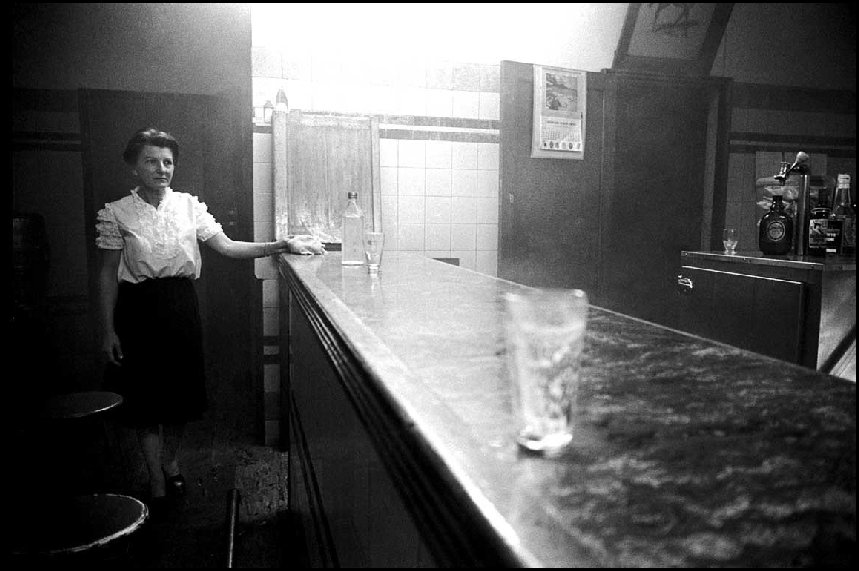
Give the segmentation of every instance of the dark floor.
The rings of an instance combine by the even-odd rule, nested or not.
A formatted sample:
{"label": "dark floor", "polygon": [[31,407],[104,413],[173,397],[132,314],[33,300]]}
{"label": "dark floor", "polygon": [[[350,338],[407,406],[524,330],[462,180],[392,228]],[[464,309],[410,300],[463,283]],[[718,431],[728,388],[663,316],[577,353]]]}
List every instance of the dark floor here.
{"label": "dark floor", "polygon": [[[237,489],[239,498],[231,566],[260,568],[292,566],[301,561],[290,539],[286,508],[286,454],[254,443],[251,438],[236,433],[217,421],[208,420],[189,425],[179,461],[189,489],[186,497],[176,502],[160,517],[151,518],[126,541],[96,554],[111,567],[149,568],[209,568],[228,567],[229,555],[228,519],[230,490]],[[38,431],[23,431],[18,439],[23,449],[18,455],[28,470],[17,473],[21,480],[12,485],[26,504],[25,498],[90,490],[123,493],[145,501],[148,488],[142,459],[135,435],[129,430],[109,421],[106,432],[101,422],[86,426],[41,427]],[[61,567],[80,565],[81,560],[55,561]]]}

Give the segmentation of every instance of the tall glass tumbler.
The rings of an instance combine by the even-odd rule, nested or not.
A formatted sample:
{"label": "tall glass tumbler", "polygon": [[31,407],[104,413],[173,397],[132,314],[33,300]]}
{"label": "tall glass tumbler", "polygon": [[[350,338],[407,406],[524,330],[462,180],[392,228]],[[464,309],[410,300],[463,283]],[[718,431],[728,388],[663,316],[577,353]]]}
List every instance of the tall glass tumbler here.
{"label": "tall glass tumbler", "polygon": [[368,268],[368,272],[372,274],[378,273],[381,264],[384,247],[384,233],[369,231],[364,233],[364,250],[366,262]]}
{"label": "tall glass tumbler", "polygon": [[588,312],[588,299],[585,291],[574,289],[524,289],[506,294],[506,344],[509,372],[511,379],[514,409],[518,422],[516,441],[524,449],[539,453],[550,454],[560,451],[570,443],[573,437],[574,413],[580,381],[580,362],[583,349]]}

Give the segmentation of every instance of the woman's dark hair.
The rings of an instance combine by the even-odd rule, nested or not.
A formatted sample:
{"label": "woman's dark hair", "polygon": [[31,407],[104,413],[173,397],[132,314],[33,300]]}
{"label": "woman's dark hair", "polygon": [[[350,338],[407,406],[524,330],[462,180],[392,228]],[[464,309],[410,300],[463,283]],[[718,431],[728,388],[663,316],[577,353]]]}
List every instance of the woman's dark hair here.
{"label": "woman's dark hair", "polygon": [[150,127],[136,132],[128,142],[122,156],[125,162],[130,165],[134,165],[137,161],[139,154],[143,147],[148,145],[165,148],[169,148],[172,151],[174,164],[178,164],[179,152],[179,145],[175,138],[167,132],[161,131],[154,127]]}

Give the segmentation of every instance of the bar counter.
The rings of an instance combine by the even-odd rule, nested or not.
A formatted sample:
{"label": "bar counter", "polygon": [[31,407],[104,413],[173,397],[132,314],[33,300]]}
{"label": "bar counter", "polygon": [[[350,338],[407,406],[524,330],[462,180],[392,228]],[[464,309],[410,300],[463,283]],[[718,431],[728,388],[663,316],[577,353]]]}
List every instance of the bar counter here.
{"label": "bar counter", "polygon": [[[854,257],[834,256],[821,257],[788,255],[780,256],[765,255],[760,252],[743,251],[730,255],[719,252],[680,251],[680,272],[700,286],[697,292],[678,303],[678,307],[686,306],[687,319],[675,325],[681,329],[794,362],[855,381],[856,307],[856,261]],[[765,339],[754,330],[759,323],[772,328],[773,316],[779,314],[795,319],[794,325],[783,326],[779,332]],[[705,297],[710,297],[710,304],[715,314],[709,332],[702,317],[706,309]],[[761,297],[759,307],[752,307],[748,302],[749,295]],[[797,352],[793,355],[789,349],[794,333],[798,339]],[[788,290],[792,287],[801,291],[794,302]],[[706,291],[711,278],[713,282],[712,291]],[[797,284],[778,284],[777,280],[788,281]]]}
{"label": "bar counter", "polygon": [[778,267],[809,271],[829,272],[842,271],[856,271],[856,257],[838,256],[802,256],[790,254],[778,256],[764,254],[759,251],[739,251],[734,254],[727,254],[716,251],[681,251],[682,262],[689,263],[701,259],[710,259],[726,263]]}
{"label": "bar counter", "polygon": [[303,526],[312,565],[373,566],[500,566],[504,567],[749,566],[849,565],[855,563],[856,403],[855,383],[592,306],[589,316],[573,446],[551,460],[522,452],[516,446],[503,339],[503,293],[525,287],[413,254],[386,252],[380,276],[371,278],[364,267],[341,267],[339,251],[323,256],[280,256],[283,391],[290,429],[290,509]]}

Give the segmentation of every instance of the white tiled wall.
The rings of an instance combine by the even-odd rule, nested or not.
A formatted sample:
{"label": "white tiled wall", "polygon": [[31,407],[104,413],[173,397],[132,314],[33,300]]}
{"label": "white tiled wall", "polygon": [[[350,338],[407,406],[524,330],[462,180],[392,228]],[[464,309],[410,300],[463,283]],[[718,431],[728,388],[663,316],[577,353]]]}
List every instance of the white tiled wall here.
{"label": "white tiled wall", "polygon": [[[499,144],[491,143],[382,139],[380,143],[380,174],[382,227],[387,236],[386,248],[390,251],[408,251],[421,252],[430,257],[459,258],[461,266],[491,275],[497,275]],[[261,241],[274,240],[274,229],[272,224],[273,200],[271,176],[271,134],[254,132],[254,239]],[[271,279],[277,277],[271,259],[257,259],[256,272],[258,278]]]}
{"label": "white tiled wall", "polygon": [[[497,275],[498,210],[498,143],[483,143],[382,139],[380,143],[380,171],[382,228],[387,233],[387,250],[421,252],[431,257],[459,258],[461,266],[492,275]],[[254,239],[260,241],[274,240],[274,230],[272,222],[273,196],[271,177],[271,134],[254,132]],[[272,279],[277,276],[270,258],[256,259],[256,273],[259,278]]]}
{"label": "white tiled wall", "polygon": [[498,89],[498,65],[443,62],[433,65],[418,61],[388,69],[380,69],[367,62],[332,62],[311,58],[300,61],[269,49],[254,47],[253,52],[253,78],[252,99],[256,117],[261,117],[266,100],[274,103],[275,94],[282,88],[287,95],[290,107],[307,111],[424,116],[492,120],[500,119],[500,97]]}
{"label": "white tiled wall", "polygon": [[431,257],[459,258],[461,266],[492,275],[497,275],[498,191],[499,144],[491,143],[381,139],[380,147],[382,227],[389,237],[386,247],[391,250],[422,252]]}
{"label": "white tiled wall", "polygon": [[274,102],[274,97],[280,88],[288,95],[289,107],[309,111],[334,111],[344,113],[353,113],[449,117],[472,119],[498,120],[500,115],[500,93],[476,92],[419,88],[384,88],[355,84],[350,86],[312,83],[308,81],[279,78],[254,78],[253,103],[258,117],[266,101]]}

